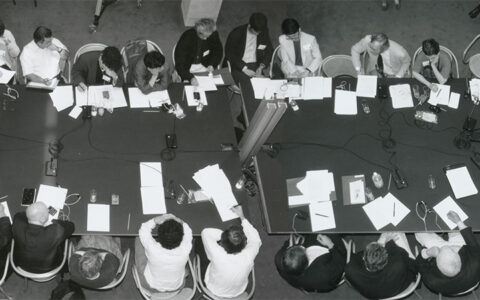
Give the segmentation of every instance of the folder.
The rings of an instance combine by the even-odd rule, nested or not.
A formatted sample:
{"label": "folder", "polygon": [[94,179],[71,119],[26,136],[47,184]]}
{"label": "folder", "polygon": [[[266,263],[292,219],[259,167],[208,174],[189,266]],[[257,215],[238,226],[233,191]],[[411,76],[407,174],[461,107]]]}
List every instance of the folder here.
{"label": "folder", "polygon": [[[342,176],[342,183],[343,201],[344,205],[366,204],[365,193],[365,177],[363,174],[361,175]],[[359,192],[353,194],[358,196],[352,198],[352,191],[351,189],[352,185],[355,186],[355,183],[360,181]]]}

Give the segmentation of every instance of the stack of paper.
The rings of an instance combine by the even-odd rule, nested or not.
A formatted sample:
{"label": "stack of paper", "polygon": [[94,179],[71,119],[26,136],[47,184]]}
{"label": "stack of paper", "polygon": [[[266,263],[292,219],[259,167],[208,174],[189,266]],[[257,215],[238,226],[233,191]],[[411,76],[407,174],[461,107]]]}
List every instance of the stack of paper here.
{"label": "stack of paper", "polygon": [[139,88],[132,87],[128,89],[130,104],[130,108],[140,108],[159,107],[165,104],[169,104],[171,103],[169,95],[167,90],[162,91],[158,91],[152,92],[148,94],[143,94]]}
{"label": "stack of paper", "polygon": [[208,76],[195,76],[195,79],[196,77],[198,83],[198,87],[202,89],[204,91],[216,91],[217,89],[213,76],[212,77]]}
{"label": "stack of paper", "polygon": [[302,88],[300,98],[304,100],[320,99],[332,97],[332,78],[326,77],[306,77],[302,79]]}
{"label": "stack of paper", "polygon": [[314,203],[309,205],[310,218],[312,230],[313,232],[323,230],[329,229],[336,228],[336,225],[332,202],[321,202],[319,203]]}
{"label": "stack of paper", "polygon": [[88,204],[87,215],[87,231],[93,231],[110,232],[110,206],[105,204]]}
{"label": "stack of paper", "polygon": [[377,76],[365,75],[359,75],[357,81],[356,95],[359,97],[364,97],[375,98],[377,90]]}
{"label": "stack of paper", "polygon": [[356,115],[357,113],[357,102],[356,93],[352,91],[347,91],[335,89],[334,113],[340,115]]}
{"label": "stack of paper", "polygon": [[409,84],[401,84],[397,85],[393,85],[389,86],[389,90],[392,101],[392,107],[395,109],[412,107],[414,106],[413,101],[413,100]]}
{"label": "stack of paper", "polygon": [[[306,176],[302,179],[293,179],[296,183],[294,189],[296,186],[296,191],[289,190],[289,196],[288,198],[289,206],[305,205],[318,202],[337,200],[336,199],[334,180],[333,174],[327,170],[318,170],[314,171],[307,171]],[[287,180],[287,188],[288,186],[291,180]]]}
{"label": "stack of paper", "polygon": [[378,198],[362,207],[376,229],[379,230],[387,225],[391,223],[396,227],[406,216],[411,211],[407,207],[394,196],[390,192],[386,196]]}
{"label": "stack of paper", "polygon": [[[187,101],[188,106],[196,106],[200,103],[204,105],[208,105],[205,90],[199,87],[186,85],[184,88],[184,91],[186,95]],[[196,93],[198,93],[197,98],[199,97],[201,99],[196,99],[195,94]]]}
{"label": "stack of paper", "polygon": [[437,214],[438,214],[451,230],[458,226],[454,223],[449,219],[448,219],[447,215],[449,211],[453,211],[457,213],[462,221],[464,221],[469,218],[466,214],[450,196],[448,196],[443,200],[435,206],[433,208]]}
{"label": "stack of paper", "polygon": [[252,88],[253,86],[254,94],[256,99],[265,99],[269,100],[273,99],[276,93],[277,99],[282,98],[281,94],[286,93],[288,89],[287,84],[287,80],[272,80],[268,78],[259,78],[253,77],[255,78],[251,78]]}
{"label": "stack of paper", "polygon": [[68,86],[60,86],[58,87],[53,91],[49,94],[53,103],[54,106],[59,112],[73,105],[74,103],[74,99],[73,90],[71,85],[66,85]]}
{"label": "stack of paper", "polygon": [[[1,68],[0,69],[0,84],[5,84],[9,82],[15,74],[15,71],[5,70],[7,69]],[[1,63],[0,61],[0,65],[4,65]],[[0,57],[2,57],[1,54]]]}
{"label": "stack of paper", "polygon": [[447,105],[449,104],[450,94],[450,87],[451,86],[447,85],[436,84],[437,88],[438,86],[438,91],[436,92],[435,93],[432,89],[430,92],[430,97],[428,102],[432,105]]}
{"label": "stack of paper", "polygon": [[122,88],[114,87],[110,85],[103,85],[99,86],[89,86],[87,91],[80,92],[78,89],[75,89],[76,93],[76,106],[92,106],[110,108],[115,108],[124,107],[128,106]]}
{"label": "stack of paper", "polygon": [[221,218],[223,222],[239,217],[230,209],[238,204],[233,194],[230,183],[228,179],[220,168],[218,164],[215,165],[210,165],[198,171],[194,174],[193,178],[199,185],[206,195],[212,198]]}
{"label": "stack of paper", "polygon": [[141,187],[140,189],[142,201],[143,214],[161,214],[166,213],[165,197],[164,193],[163,182],[162,170],[160,162],[140,162],[140,171]]}
{"label": "stack of paper", "polygon": [[454,193],[456,199],[458,199],[479,193],[472,179],[466,166],[457,168],[446,170],[446,175],[448,179]]}
{"label": "stack of paper", "polygon": [[63,208],[68,190],[64,188],[57,187],[41,184],[38,193],[36,202],[43,202],[48,207],[52,207],[56,209],[56,213],[52,216],[50,213],[49,220],[47,224],[50,223],[52,219],[58,219],[59,211]]}

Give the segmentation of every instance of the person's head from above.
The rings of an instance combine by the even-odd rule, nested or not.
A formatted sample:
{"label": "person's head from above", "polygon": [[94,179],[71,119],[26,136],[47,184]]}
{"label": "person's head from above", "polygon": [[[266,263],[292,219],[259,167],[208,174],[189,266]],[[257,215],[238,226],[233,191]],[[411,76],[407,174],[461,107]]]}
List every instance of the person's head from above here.
{"label": "person's head from above", "polygon": [[286,250],[282,259],[282,263],[284,268],[289,274],[294,275],[301,275],[305,270],[308,266],[308,259],[306,253],[306,251],[304,247],[300,245],[295,245],[286,249]]}
{"label": "person's head from above", "polygon": [[119,50],[115,47],[109,46],[104,49],[101,54],[99,58],[99,65],[102,71],[107,73],[110,72],[116,73],[121,69],[122,65],[122,56]]}
{"label": "person's head from above", "polygon": [[287,39],[294,41],[299,41],[300,37],[300,26],[296,19],[290,18],[288,18],[283,21],[281,25],[282,32],[285,36],[286,34]]}
{"label": "person's head from above", "polygon": [[149,52],[145,55],[143,60],[145,65],[150,73],[154,74],[158,74],[160,72],[164,70],[165,57],[159,52],[157,51],[152,51],[150,52]]}
{"label": "person's head from above", "polygon": [[26,209],[26,214],[28,221],[28,223],[36,225],[44,226],[44,225],[48,220],[49,213],[46,204],[42,202],[36,202],[32,204]]}
{"label": "person's head from above", "polygon": [[262,13],[256,12],[258,13],[254,13],[250,16],[249,23],[249,29],[252,33],[257,35],[262,32],[264,32],[268,30],[267,25],[267,20],[266,16]]}
{"label": "person's head from above", "polygon": [[103,263],[103,258],[101,254],[97,251],[93,250],[86,250],[79,260],[78,263],[78,268],[80,273],[85,279],[89,280],[93,280],[99,277],[101,268]]}
{"label": "person's head from above", "polygon": [[221,238],[218,242],[219,245],[223,247],[228,254],[233,254],[241,252],[245,247],[247,243],[247,237],[246,237],[242,226],[236,225],[232,225],[227,229],[222,232]]}
{"label": "person's head from above", "polygon": [[2,20],[0,18],[0,37],[4,37],[3,36],[5,30],[5,26]]}
{"label": "person's head from above", "polygon": [[52,30],[43,26],[38,26],[34,32],[33,37],[35,43],[36,43],[39,48],[44,49],[49,47],[52,45],[53,37]]}
{"label": "person's head from above", "polygon": [[369,46],[371,50],[374,54],[378,55],[385,51],[389,48],[389,41],[388,36],[384,33],[376,33],[371,35]]}
{"label": "person's head from above", "polygon": [[183,239],[184,234],[183,225],[176,220],[172,218],[173,219],[168,219],[163,222],[157,226],[156,232],[157,236],[153,238],[159,243],[160,243],[163,248],[170,250],[178,247],[181,243]]}
{"label": "person's head from above", "polygon": [[370,272],[376,272],[381,270],[387,265],[388,261],[388,255],[387,251],[384,246],[376,242],[372,242],[367,245],[365,250],[363,254],[363,260],[365,268]]}
{"label": "person's head from above", "polygon": [[205,40],[209,38],[216,30],[216,25],[214,20],[209,18],[202,18],[197,21],[194,26],[198,37],[203,40]]}
{"label": "person's head from above", "polygon": [[439,44],[436,40],[432,39],[428,39],[422,42],[422,50],[429,60],[432,61],[437,57],[439,52],[440,52],[440,48]]}
{"label": "person's head from above", "polygon": [[453,277],[457,275],[460,271],[462,266],[461,259],[459,255],[455,249],[449,246],[443,246],[436,257],[436,263],[438,268],[441,273],[448,277]]}

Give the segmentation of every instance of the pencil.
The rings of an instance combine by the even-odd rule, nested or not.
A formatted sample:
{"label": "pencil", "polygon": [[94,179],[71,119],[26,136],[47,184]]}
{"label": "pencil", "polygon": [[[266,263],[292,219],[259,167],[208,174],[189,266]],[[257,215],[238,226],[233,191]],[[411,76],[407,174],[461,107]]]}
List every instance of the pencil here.
{"label": "pencil", "polygon": [[317,213],[314,214],[316,215],[328,218],[329,216]]}
{"label": "pencil", "polygon": [[128,217],[127,226],[127,231],[129,231],[130,221],[131,214],[129,213]]}
{"label": "pencil", "polygon": [[5,195],[5,196],[0,197],[0,200],[2,200],[9,197],[7,196],[9,195]]}
{"label": "pencil", "polygon": [[393,212],[393,217],[395,217],[395,210],[396,204],[394,201]]}
{"label": "pencil", "polygon": [[179,184],[182,189],[185,193],[187,196],[189,194],[185,188],[180,184]]}
{"label": "pencil", "polygon": [[391,189],[390,188],[392,176],[392,175],[390,172],[389,179],[387,190]]}

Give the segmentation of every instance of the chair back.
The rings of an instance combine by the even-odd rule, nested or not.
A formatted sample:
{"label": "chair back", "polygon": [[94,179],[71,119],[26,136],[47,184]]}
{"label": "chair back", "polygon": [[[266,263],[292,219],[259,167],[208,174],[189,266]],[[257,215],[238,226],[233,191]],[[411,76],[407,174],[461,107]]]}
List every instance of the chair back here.
{"label": "chair back", "polygon": [[411,283],[404,291],[392,297],[381,299],[382,300],[395,300],[405,298],[407,297],[415,291],[420,283],[421,279],[421,277],[420,273],[418,273],[416,279],[416,281]]}
{"label": "chair back", "polygon": [[284,75],[281,69],[281,59],[278,53],[279,52],[280,46],[278,46],[274,49],[271,60],[270,67],[269,75],[271,79],[283,79]]}
{"label": "chair back", "polygon": [[127,249],[125,253],[123,255],[122,261],[119,267],[116,278],[109,284],[103,287],[98,288],[98,290],[106,290],[111,289],[119,285],[124,279],[126,275],[128,268],[130,257],[130,249]]}
{"label": "chair back", "polygon": [[480,78],[480,53],[475,54],[468,58],[467,59],[467,55],[469,51],[472,47],[480,38],[480,34],[475,37],[474,38],[466,48],[463,53],[462,60],[464,64],[469,64],[469,67],[471,74],[477,78]]}
{"label": "chair back", "polygon": [[[451,70],[451,74],[453,78],[459,78],[459,72],[458,61],[456,57],[451,50],[446,47],[440,45],[440,51],[445,53],[449,56],[451,64],[452,69]],[[418,57],[418,56],[422,50],[422,47],[419,47],[415,52],[413,56],[412,63],[412,69]]]}
{"label": "chair back", "polygon": [[353,65],[351,56],[347,55],[330,55],[323,60],[321,67],[321,75],[328,77],[336,77],[345,76],[357,78],[357,73]]}
{"label": "chair back", "polygon": [[[474,290],[477,289],[480,283],[480,282],[477,282],[475,285],[468,289],[462,292],[456,294],[450,295],[447,296],[451,297],[455,297],[462,296],[468,294],[472,292],[474,293]],[[443,294],[439,294],[440,299],[442,295]],[[474,298],[477,299],[477,297]]]}
{"label": "chair back", "polygon": [[11,265],[15,272],[19,275],[37,282],[46,282],[52,280],[61,270],[64,266],[66,262],[68,254],[69,244],[69,239],[65,240],[63,257],[62,261],[60,265],[54,269],[48,272],[42,273],[32,273],[24,270],[20,267],[15,265],[14,260],[14,239],[11,243],[10,260]]}
{"label": "chair back", "polygon": [[0,285],[1,287],[4,283],[6,279],[10,263],[10,253],[9,253],[6,258],[6,260],[3,274],[0,280]]}
{"label": "chair back", "polygon": [[100,43],[88,43],[79,48],[75,54],[73,61],[73,64],[75,64],[79,57],[83,54],[88,52],[103,51],[107,46],[107,45]]}

